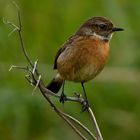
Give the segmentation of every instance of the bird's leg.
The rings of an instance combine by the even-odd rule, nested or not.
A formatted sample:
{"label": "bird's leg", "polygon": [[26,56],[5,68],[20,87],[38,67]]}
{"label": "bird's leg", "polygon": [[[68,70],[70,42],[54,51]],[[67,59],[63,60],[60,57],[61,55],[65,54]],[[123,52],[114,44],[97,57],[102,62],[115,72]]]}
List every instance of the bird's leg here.
{"label": "bird's leg", "polygon": [[65,79],[63,82],[61,95],[60,98],[60,100],[59,100],[61,104],[62,101],[63,105],[66,100],[66,95],[64,93]]}
{"label": "bird's leg", "polygon": [[83,102],[82,112],[86,111],[89,107],[89,104],[86,92],[84,85],[84,83],[81,83],[84,93],[85,99]]}

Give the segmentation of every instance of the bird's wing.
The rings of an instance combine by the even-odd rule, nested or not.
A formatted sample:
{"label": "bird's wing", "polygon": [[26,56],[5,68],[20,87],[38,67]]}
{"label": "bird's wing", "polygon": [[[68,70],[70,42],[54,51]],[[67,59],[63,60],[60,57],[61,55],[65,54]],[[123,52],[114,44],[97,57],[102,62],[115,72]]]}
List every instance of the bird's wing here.
{"label": "bird's wing", "polygon": [[54,62],[54,67],[52,68],[57,69],[57,60],[60,55],[65,49],[66,47],[64,47],[64,46],[60,48],[56,54]]}
{"label": "bird's wing", "polygon": [[57,60],[61,53],[69,46],[70,46],[70,45],[73,41],[73,40],[79,36],[75,35],[73,36],[71,36],[64,44],[58,51],[56,54],[54,62],[54,69],[57,69]]}

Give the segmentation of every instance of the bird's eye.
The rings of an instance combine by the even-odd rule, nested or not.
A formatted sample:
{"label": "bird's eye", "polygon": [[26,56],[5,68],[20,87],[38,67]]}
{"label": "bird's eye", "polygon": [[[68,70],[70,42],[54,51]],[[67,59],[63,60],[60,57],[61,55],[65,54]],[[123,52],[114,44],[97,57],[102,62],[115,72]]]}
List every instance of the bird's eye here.
{"label": "bird's eye", "polygon": [[100,24],[99,27],[101,30],[106,30],[107,26],[104,24]]}

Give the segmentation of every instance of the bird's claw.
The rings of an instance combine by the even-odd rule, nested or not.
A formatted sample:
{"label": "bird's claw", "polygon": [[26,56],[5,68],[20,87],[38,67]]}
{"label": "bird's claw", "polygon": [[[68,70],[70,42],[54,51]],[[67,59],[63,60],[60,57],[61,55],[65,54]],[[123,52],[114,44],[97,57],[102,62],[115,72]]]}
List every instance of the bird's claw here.
{"label": "bird's claw", "polygon": [[66,100],[66,96],[63,92],[60,97],[60,101],[59,99],[60,103],[64,104]]}
{"label": "bird's claw", "polygon": [[88,100],[86,98],[82,103],[82,108],[81,112],[84,112],[89,109],[90,106]]}

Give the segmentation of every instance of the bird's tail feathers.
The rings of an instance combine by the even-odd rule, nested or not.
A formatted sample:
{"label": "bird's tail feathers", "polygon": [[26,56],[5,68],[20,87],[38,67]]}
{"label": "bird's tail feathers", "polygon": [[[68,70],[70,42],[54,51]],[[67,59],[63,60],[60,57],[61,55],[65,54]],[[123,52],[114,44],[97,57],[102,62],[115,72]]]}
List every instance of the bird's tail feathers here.
{"label": "bird's tail feathers", "polygon": [[55,93],[57,93],[60,89],[63,83],[63,79],[61,78],[60,74],[57,74],[53,79],[46,87],[46,88]]}

